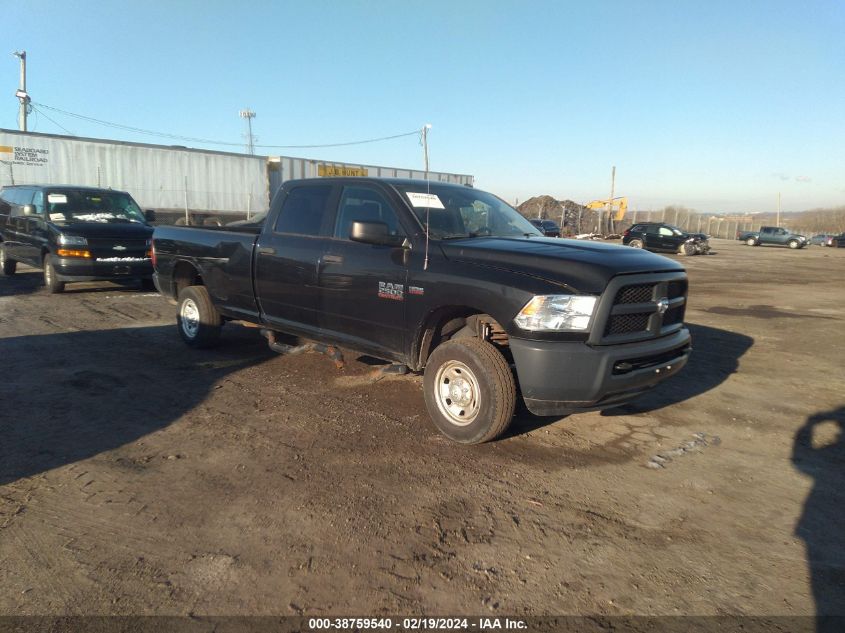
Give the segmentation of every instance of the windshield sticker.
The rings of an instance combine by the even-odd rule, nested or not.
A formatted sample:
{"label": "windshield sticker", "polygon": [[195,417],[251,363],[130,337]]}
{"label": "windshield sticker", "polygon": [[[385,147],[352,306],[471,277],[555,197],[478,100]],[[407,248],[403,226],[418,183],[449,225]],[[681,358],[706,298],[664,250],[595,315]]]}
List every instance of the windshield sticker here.
{"label": "windshield sticker", "polygon": [[380,281],[378,284],[378,297],[381,298],[402,301],[404,300],[404,285],[393,283]]}
{"label": "windshield sticker", "polygon": [[51,213],[50,212],[49,217],[51,221],[62,221],[66,220],[65,214],[61,213]]}
{"label": "windshield sticker", "polygon": [[56,204],[67,204],[67,196],[64,194],[49,193],[48,196],[48,202]]}
{"label": "windshield sticker", "polygon": [[412,192],[405,192],[412,205],[416,208],[422,208],[445,209],[444,205],[440,199],[436,194]]}
{"label": "windshield sticker", "polygon": [[[106,212],[100,213],[76,214],[74,216],[74,220],[85,222],[98,222],[105,223],[111,220],[122,219],[122,220],[129,219],[122,215]],[[137,221],[135,220],[130,220],[131,221]]]}

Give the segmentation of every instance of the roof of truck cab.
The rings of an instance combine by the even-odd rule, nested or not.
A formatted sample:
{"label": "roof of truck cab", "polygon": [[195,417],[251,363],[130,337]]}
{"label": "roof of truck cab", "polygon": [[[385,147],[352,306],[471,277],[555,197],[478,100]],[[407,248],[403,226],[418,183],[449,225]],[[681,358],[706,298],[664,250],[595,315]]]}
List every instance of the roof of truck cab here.
{"label": "roof of truck cab", "polygon": [[397,186],[418,186],[423,187],[430,186],[444,186],[465,189],[473,189],[473,187],[458,183],[454,183],[432,180],[402,178],[343,176],[333,176],[329,177],[323,177],[289,180],[283,184],[290,185],[304,183],[315,183],[319,182],[352,184],[357,183],[378,183]]}

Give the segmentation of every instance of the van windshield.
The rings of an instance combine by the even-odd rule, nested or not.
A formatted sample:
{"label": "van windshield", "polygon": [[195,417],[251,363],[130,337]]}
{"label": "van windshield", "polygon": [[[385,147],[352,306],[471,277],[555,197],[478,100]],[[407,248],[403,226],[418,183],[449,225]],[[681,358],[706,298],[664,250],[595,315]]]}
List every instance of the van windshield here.
{"label": "van windshield", "polygon": [[428,223],[430,236],[435,239],[451,239],[486,236],[512,237],[521,236],[531,237],[544,235],[531,222],[510,206],[492,194],[467,187],[444,186],[437,183],[395,186],[405,196],[423,227]]}
{"label": "van windshield", "polygon": [[64,189],[48,191],[45,203],[47,216],[51,222],[68,223],[94,222],[99,223],[146,223],[144,215],[136,203],[128,194],[120,192]]}

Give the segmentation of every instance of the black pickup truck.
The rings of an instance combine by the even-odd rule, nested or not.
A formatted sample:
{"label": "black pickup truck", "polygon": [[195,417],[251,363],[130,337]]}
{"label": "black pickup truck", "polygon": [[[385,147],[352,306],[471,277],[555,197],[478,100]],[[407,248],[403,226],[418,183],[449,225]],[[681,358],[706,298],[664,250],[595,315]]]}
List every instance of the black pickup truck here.
{"label": "black pickup truck", "polygon": [[534,415],[558,415],[612,407],[628,401],[680,370],[687,363],[691,338],[683,322],[688,282],[684,269],[673,260],[644,251],[599,243],[548,238],[498,197],[467,186],[422,181],[361,178],[328,178],[287,182],[273,199],[269,213],[260,222],[220,228],[156,227],[153,239],[153,258],[159,292],[177,302],[177,330],[188,345],[199,347],[214,345],[226,320],[260,326],[274,348],[277,332],[352,349],[424,372],[424,395],[429,414],[441,432],[459,443],[478,443],[500,436],[511,422],[518,393]]}
{"label": "black pickup truck", "polygon": [[155,218],[152,211],[143,212],[128,193],[114,190],[75,186],[45,185],[17,185],[0,188],[0,268],[5,276],[16,273],[18,261],[42,269],[45,285],[50,293],[63,292],[66,282],[102,280],[118,281],[139,280],[145,288],[153,289],[150,244],[153,228],[147,223]]}

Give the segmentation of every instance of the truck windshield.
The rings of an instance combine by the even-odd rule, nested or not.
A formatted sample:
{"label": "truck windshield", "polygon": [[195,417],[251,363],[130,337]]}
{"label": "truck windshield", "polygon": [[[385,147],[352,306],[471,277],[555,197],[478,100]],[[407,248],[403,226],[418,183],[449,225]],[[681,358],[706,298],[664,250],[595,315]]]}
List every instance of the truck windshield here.
{"label": "truck windshield", "polygon": [[431,184],[397,185],[397,189],[406,197],[420,222],[424,227],[428,221],[430,236],[435,239],[451,239],[486,236],[515,237],[513,236],[542,237],[542,233],[516,210],[492,194],[470,188],[463,188],[432,183]]}
{"label": "truck windshield", "polygon": [[67,189],[48,191],[46,198],[46,214],[50,221],[61,223],[77,223],[86,222],[109,223],[145,223],[145,216],[132,198],[127,193],[106,191],[93,191]]}

